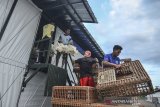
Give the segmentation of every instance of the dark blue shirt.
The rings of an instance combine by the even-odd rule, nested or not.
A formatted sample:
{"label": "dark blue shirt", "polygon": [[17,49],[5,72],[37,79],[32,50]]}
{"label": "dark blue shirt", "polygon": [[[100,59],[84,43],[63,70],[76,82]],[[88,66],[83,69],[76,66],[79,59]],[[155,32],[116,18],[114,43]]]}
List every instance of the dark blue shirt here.
{"label": "dark blue shirt", "polygon": [[104,61],[107,61],[114,64],[120,64],[120,59],[121,58],[112,56],[112,52],[111,54],[106,54],[104,57]]}

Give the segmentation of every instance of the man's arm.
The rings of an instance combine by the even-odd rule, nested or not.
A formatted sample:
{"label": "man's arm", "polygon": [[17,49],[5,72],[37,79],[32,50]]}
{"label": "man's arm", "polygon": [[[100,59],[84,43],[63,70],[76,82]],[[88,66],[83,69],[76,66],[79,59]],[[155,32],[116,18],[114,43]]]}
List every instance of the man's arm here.
{"label": "man's arm", "polygon": [[109,55],[105,55],[104,57],[104,61],[101,63],[105,66],[117,68],[120,68],[122,66],[119,64],[115,64],[110,62],[110,60]]}
{"label": "man's arm", "polygon": [[104,61],[102,62],[104,66],[107,66],[116,68],[120,68],[122,66],[120,64],[116,65],[118,64],[111,63],[107,61]]}

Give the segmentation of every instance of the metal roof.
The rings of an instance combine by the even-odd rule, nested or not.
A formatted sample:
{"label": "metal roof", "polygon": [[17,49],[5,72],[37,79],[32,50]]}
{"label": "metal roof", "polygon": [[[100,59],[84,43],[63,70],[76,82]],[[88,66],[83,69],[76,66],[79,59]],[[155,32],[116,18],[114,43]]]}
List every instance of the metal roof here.
{"label": "metal roof", "polygon": [[77,21],[91,23],[97,23],[97,20],[87,1],[88,0],[32,0],[34,3],[38,5],[38,7],[44,10],[52,10],[60,8],[63,8],[63,6],[66,6],[69,11],[73,14]]}
{"label": "metal roof", "polygon": [[[71,35],[74,41],[85,50],[91,50],[94,56],[100,58],[102,58],[104,54],[104,53],[100,47],[92,36],[86,28],[83,23],[83,22],[92,23],[97,23],[97,20],[88,3],[87,0],[32,0],[39,8],[43,9],[43,13],[44,13],[48,16],[54,20],[59,21],[62,23],[61,21],[63,20],[66,22],[68,22],[71,29],[74,34],[72,35]],[[66,24],[62,24],[64,25]]]}
{"label": "metal roof", "polygon": [[104,54],[103,50],[102,50],[95,40],[84,25],[83,23],[77,21],[74,15],[68,10],[67,9],[66,7],[65,9],[67,13],[67,18],[64,20],[69,21],[71,18],[72,20],[70,24],[71,27],[73,32],[77,35],[76,37],[73,35],[71,35],[74,40],[75,41],[82,47],[86,50],[91,50],[95,57],[102,58]]}
{"label": "metal roof", "polygon": [[62,0],[63,3],[67,3],[70,5],[66,5],[67,9],[73,14],[77,21],[82,22],[93,23],[97,23],[97,20],[88,3],[87,0]]}

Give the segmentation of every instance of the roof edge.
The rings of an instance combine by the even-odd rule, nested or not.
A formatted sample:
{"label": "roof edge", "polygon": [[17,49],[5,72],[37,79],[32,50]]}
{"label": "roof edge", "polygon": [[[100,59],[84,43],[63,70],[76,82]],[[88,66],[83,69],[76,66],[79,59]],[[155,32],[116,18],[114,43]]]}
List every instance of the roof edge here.
{"label": "roof edge", "polygon": [[87,0],[85,1],[86,0],[82,0],[83,3],[89,14],[93,21],[93,23],[98,23],[97,19],[92,10],[92,9]]}

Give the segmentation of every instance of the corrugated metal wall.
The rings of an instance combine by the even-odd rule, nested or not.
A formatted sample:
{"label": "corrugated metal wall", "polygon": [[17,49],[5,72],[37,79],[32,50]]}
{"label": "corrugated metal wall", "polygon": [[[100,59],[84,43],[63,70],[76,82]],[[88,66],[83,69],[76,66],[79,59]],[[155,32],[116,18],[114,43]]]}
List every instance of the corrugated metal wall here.
{"label": "corrugated metal wall", "polygon": [[[0,95],[1,93],[0,101],[1,107],[16,107],[16,104],[20,90],[24,73],[27,65],[34,39],[36,34],[37,28],[41,14],[41,12],[36,8],[27,0],[19,0],[8,24],[8,25],[0,42]],[[2,0],[2,2],[0,3],[2,7],[5,6],[5,2],[8,2],[8,0]],[[9,4],[11,4],[7,6],[10,6],[13,1],[14,0],[9,0]],[[0,8],[0,13],[2,16],[2,12]]]}
{"label": "corrugated metal wall", "polygon": [[0,3],[0,31],[1,29],[4,24],[8,14],[10,10],[14,0],[1,0]]}

